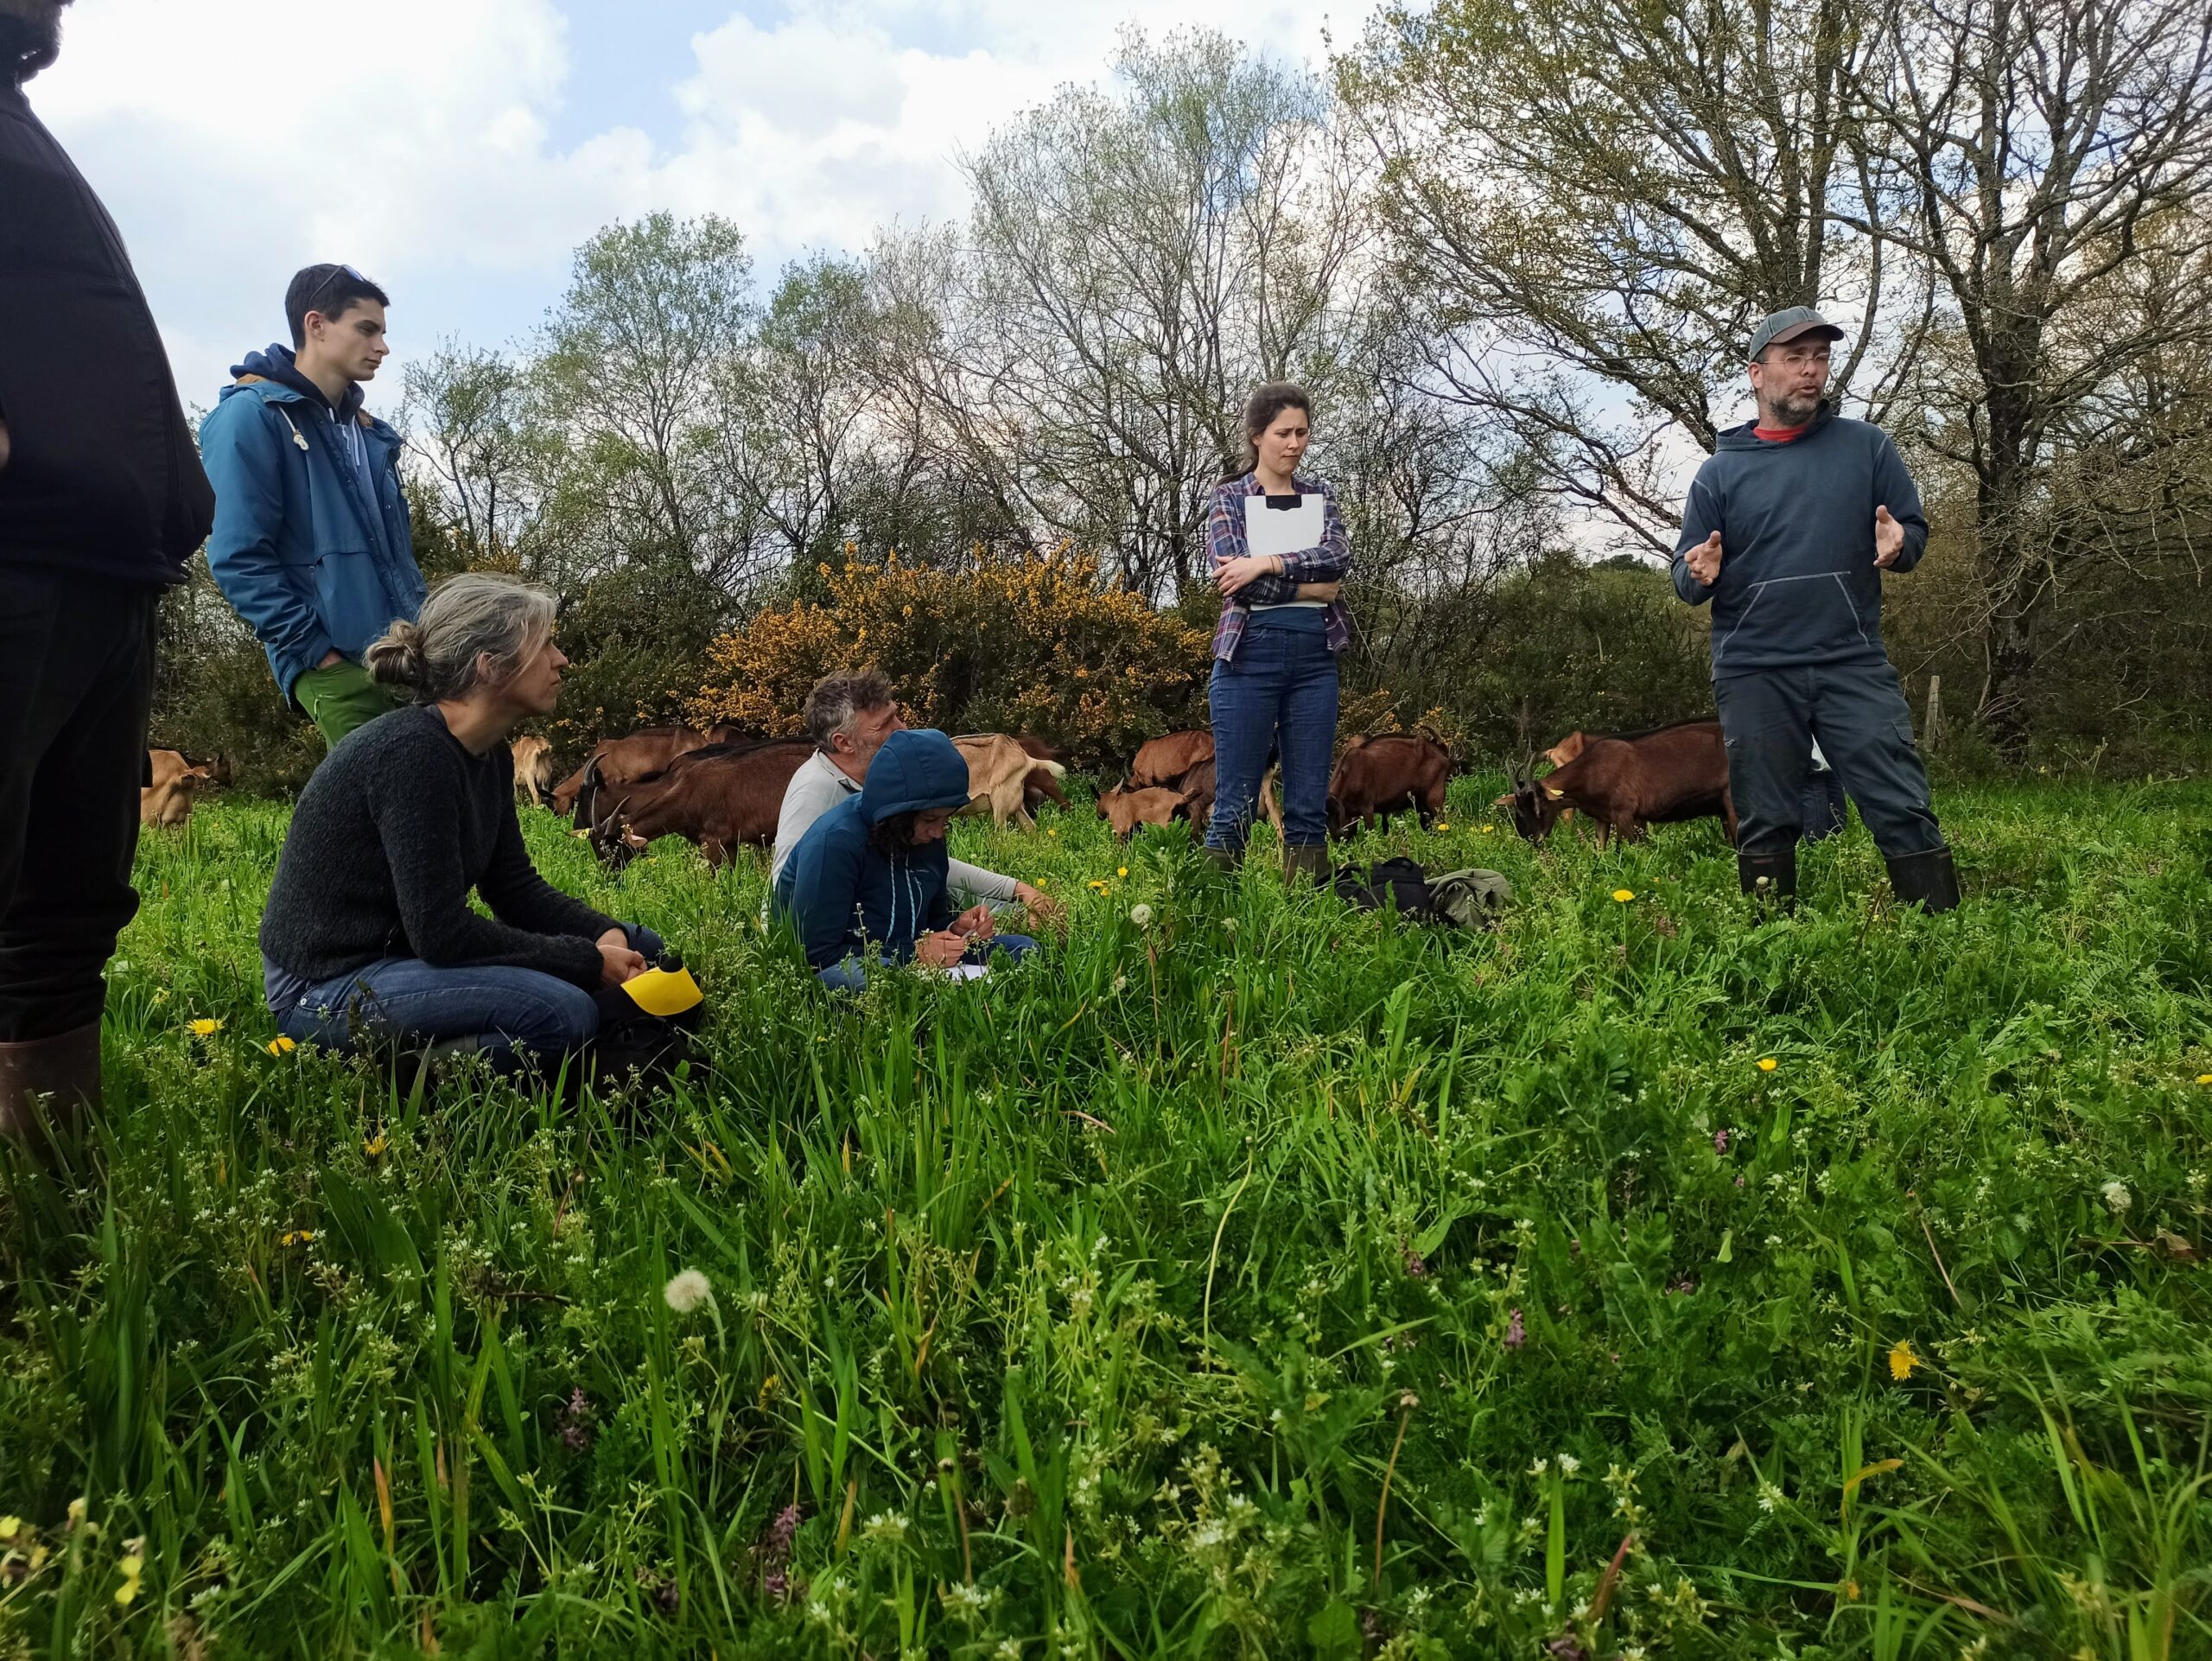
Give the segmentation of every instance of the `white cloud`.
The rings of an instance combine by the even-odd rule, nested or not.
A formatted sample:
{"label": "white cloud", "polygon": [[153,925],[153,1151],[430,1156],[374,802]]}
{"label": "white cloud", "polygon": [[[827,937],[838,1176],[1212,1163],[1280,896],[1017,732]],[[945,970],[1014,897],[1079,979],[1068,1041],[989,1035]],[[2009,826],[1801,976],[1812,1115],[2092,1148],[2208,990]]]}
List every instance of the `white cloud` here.
{"label": "white cloud", "polygon": [[[663,149],[633,127],[591,128],[592,66],[571,60],[564,10],[553,0],[390,0],[365,12],[307,9],[286,0],[76,0],[60,62],[31,85],[32,99],[106,200],[124,231],[162,325],[188,400],[207,403],[238,351],[277,334],[280,291],[292,270],[314,259],[346,258],[392,290],[395,335],[403,352],[454,332],[485,343],[525,333],[561,285],[569,250],[601,224],[662,208],[725,213],[744,228],[765,270],[809,248],[862,249],[878,225],[960,216],[966,195],[953,158],[1066,81],[1102,79],[1125,22],[1160,35],[1188,23],[1215,26],[1288,58],[1320,58],[1322,8],[1306,0],[1261,11],[1221,0],[1067,0],[1050,7],[1008,0],[855,0],[834,7],[802,3],[766,24],[741,14],[692,40],[692,62],[671,67],[670,108],[682,118],[677,142]],[[592,136],[563,149],[549,135],[565,109]]]}

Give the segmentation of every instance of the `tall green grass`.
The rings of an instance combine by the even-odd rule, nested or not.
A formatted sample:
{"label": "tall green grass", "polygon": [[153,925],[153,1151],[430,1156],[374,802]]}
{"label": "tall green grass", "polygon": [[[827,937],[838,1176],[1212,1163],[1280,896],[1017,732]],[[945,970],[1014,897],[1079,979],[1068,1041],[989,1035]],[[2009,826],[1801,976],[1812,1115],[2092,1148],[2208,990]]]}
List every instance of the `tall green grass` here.
{"label": "tall green grass", "polygon": [[[0,1576],[0,1630],[13,1647],[55,1655],[779,1654],[2191,1658],[2212,1653],[2212,1308],[2202,1258],[2212,1252],[2212,788],[2195,782],[1945,792],[1971,895],[1942,919],[1893,909],[1861,831],[1808,851],[1795,919],[1752,920],[1717,830],[1687,826],[1604,855],[1566,833],[1533,850],[1489,815],[1496,780],[1459,780],[1447,828],[1368,835],[1359,851],[1505,870],[1519,901],[1494,935],[1427,932],[1281,888],[1260,846],[1239,883],[1209,888],[1176,830],[1119,848],[1083,807],[1030,836],[957,827],[963,855],[1046,881],[1074,913],[1067,942],[982,987],[885,975],[861,1001],[834,1003],[758,925],[762,876],[664,843],[613,884],[549,816],[528,815],[534,850],[554,880],[677,941],[712,994],[714,1074],[658,1099],[560,1105],[471,1076],[423,1089],[308,1051],[270,1054],[252,934],[286,811],[225,800],[142,851],[143,907],[111,974],[107,1116],[55,1171],[8,1166],[0,1369],[0,1509],[16,1518]],[[710,1294],[678,1309],[664,1289],[691,1270]]]}

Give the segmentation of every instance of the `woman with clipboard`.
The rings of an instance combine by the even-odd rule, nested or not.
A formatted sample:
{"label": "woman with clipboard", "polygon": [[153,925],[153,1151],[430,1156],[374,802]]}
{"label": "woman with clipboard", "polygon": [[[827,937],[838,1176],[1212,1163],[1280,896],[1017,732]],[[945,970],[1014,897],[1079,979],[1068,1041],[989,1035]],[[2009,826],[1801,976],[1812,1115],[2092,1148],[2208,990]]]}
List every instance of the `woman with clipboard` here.
{"label": "woman with clipboard", "polygon": [[1349,624],[1337,595],[1351,556],[1348,534],[1330,486],[1296,475],[1311,436],[1311,398],[1295,384],[1264,384],[1251,395],[1244,412],[1246,446],[1243,467],[1214,490],[1208,521],[1209,563],[1224,605],[1213,640],[1210,702],[1215,741],[1217,794],[1205,844],[1210,856],[1226,865],[1242,855],[1270,754],[1281,761],[1285,875],[1323,882],[1328,875],[1326,799],[1338,710],[1338,652],[1350,642]]}

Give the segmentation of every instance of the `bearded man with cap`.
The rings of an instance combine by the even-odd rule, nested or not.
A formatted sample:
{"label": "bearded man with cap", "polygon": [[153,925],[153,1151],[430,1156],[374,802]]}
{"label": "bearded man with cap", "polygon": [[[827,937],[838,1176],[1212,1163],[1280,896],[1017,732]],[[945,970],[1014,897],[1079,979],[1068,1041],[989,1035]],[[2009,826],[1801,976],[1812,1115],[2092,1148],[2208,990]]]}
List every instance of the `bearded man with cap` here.
{"label": "bearded man with cap", "polygon": [[1755,421],[1724,432],[1692,483],[1671,573],[1677,593],[1688,604],[1713,604],[1713,674],[1738,823],[1738,857],[1744,891],[1786,904],[1794,895],[1804,783],[1816,741],[1884,856],[1897,897],[1940,912],[1959,903],[1956,870],[1935,815],[1902,690],[1880,636],[1881,573],[1910,571],[1923,554],[1928,531],[1916,489],[1893,442],[1873,425],[1837,416],[1825,399],[1832,345],[1845,333],[1810,308],[1796,307],[1767,316],[1751,337],[1747,368],[1758,412]]}

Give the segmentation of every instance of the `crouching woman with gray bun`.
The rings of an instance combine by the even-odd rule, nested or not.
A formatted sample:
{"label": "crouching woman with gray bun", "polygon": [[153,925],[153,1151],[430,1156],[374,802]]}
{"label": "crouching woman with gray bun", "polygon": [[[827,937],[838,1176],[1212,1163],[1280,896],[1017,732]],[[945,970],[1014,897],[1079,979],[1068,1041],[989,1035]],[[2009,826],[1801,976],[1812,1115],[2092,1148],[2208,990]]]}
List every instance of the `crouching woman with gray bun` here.
{"label": "crouching woman with gray bun", "polygon": [[[550,887],[531,864],[515,812],[509,736],[520,722],[553,711],[565,659],[553,640],[554,601],[541,589],[499,576],[470,573],[448,579],[431,592],[416,623],[399,621],[364,654],[370,674],[412,702],[354,730],[333,749],[300,796],[259,929],[267,1000],[283,1033],[297,1041],[346,1049],[368,1041],[484,1053],[502,1069],[584,1050],[600,1027],[594,991],[641,974],[662,944],[649,930],[618,923]],[[467,905],[473,888],[493,914],[486,920]]]}

